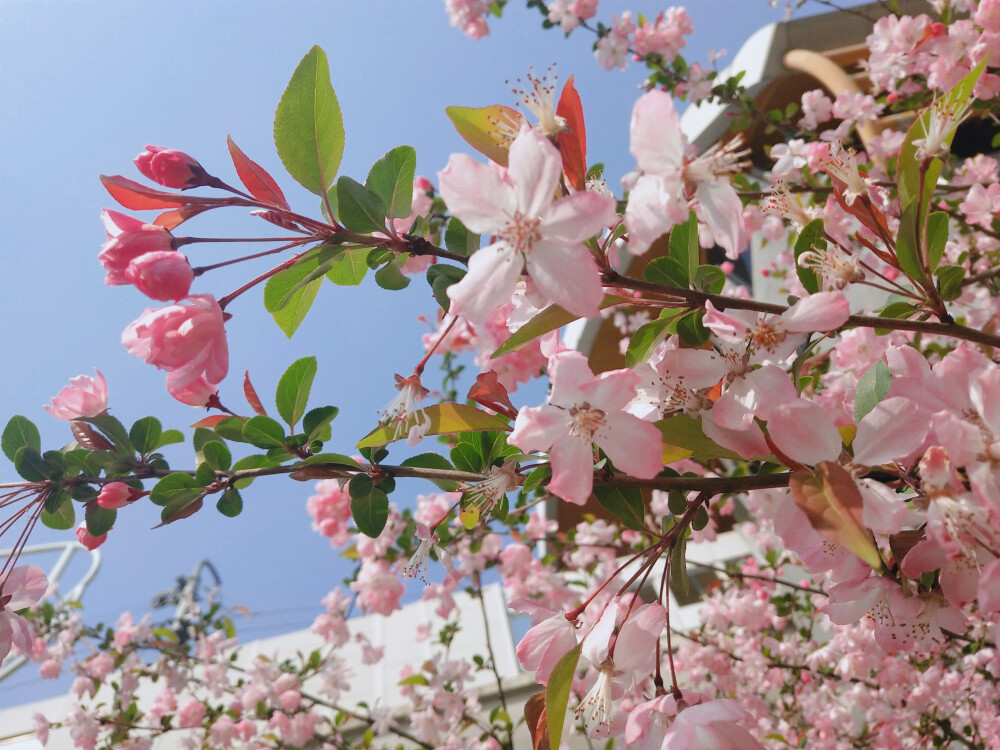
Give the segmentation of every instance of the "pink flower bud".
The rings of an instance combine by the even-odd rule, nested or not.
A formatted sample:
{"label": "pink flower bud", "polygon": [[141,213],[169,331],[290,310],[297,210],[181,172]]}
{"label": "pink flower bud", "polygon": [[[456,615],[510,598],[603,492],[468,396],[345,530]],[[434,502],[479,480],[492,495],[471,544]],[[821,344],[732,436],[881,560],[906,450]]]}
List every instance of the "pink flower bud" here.
{"label": "pink flower bud", "polygon": [[177,303],[155,310],[148,309],[122,333],[122,344],[134,355],[159,368],[168,371],[168,391],[186,403],[192,402],[177,395],[198,392],[202,394],[225,377],[228,371],[228,347],[225,334],[223,312],[212,295],[192,295]]}
{"label": "pink flower bud", "polygon": [[178,300],[188,296],[194,273],[185,255],[173,250],[147,252],[137,257],[126,268],[124,275],[127,280],[135,285],[138,290],[149,297],[162,301]]}
{"label": "pink flower bud", "polygon": [[89,550],[94,550],[101,546],[107,539],[107,533],[101,535],[97,537],[90,534],[84,522],[76,530],[76,534],[79,542]]}
{"label": "pink flower bud", "polygon": [[420,191],[427,193],[432,193],[434,190],[433,184],[424,176],[417,176],[414,182],[414,189]]}
{"label": "pink flower bud", "polygon": [[160,251],[171,251],[173,238],[170,232],[163,227],[144,223],[136,218],[108,209],[101,212],[107,234],[107,238],[98,257],[100,262],[107,272],[105,285],[120,285],[131,283],[124,273],[132,261],[144,254]]}
{"label": "pink flower bud", "polygon": [[102,487],[98,494],[96,501],[99,506],[106,509],[116,509],[124,507],[134,499],[133,492],[133,488],[123,482],[110,482]]}
{"label": "pink flower bud", "polygon": [[163,186],[178,189],[190,188],[205,184],[206,173],[197,160],[181,151],[148,145],[145,151],[134,160],[135,165],[145,177]]}
{"label": "pink flower bud", "polygon": [[100,371],[95,368],[96,378],[88,376],[81,375],[71,379],[68,386],[63,387],[58,394],[50,400],[50,405],[44,405],[45,410],[54,416],[65,421],[70,421],[84,417],[94,417],[104,412],[107,407],[108,394],[106,381]]}

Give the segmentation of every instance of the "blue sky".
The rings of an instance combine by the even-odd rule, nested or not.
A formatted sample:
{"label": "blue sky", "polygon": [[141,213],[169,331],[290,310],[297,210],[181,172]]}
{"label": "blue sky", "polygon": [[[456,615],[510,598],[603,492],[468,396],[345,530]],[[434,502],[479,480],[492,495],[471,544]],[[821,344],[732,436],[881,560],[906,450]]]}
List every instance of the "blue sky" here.
{"label": "blue sky", "polygon": [[[271,131],[274,108],[298,60],[316,43],[326,50],[345,121],[347,143],[340,172],[362,181],[373,161],[393,146],[408,143],[418,151],[418,173],[435,180],[452,152],[469,150],[444,117],[445,105],[514,104],[505,82],[557,62],[560,78],[575,74],[587,118],[590,162],[605,161],[612,181],[634,166],[627,151],[628,120],[643,70],[605,72],[593,61],[588,33],[543,32],[537,12],[511,6],[486,39],[474,43],[449,26],[442,2],[357,0],[70,2],[5,0],[0,9],[0,160],[0,422],[21,413],[38,423],[47,449],[70,441],[69,429],[40,409],[71,377],[100,367],[109,382],[112,413],[127,424],[154,413],[169,427],[184,428],[203,415],[166,395],[162,373],[130,356],[119,344],[121,330],[151,304],[131,287],[106,287],[96,256],[104,239],[99,210],[114,206],[97,179],[102,172],[141,179],[130,162],[147,143],[184,150],[221,178],[236,181],[225,143],[228,133],[247,154],[274,174],[296,211],[318,214],[316,200],[285,174],[274,152]],[[322,597],[349,569],[312,529],[304,506],[312,486],[281,479],[258,483],[244,494],[244,515],[228,520],[209,507],[191,519],[157,530],[158,509],[144,503],[123,512],[103,551],[104,567],[85,598],[89,618],[111,620],[125,607],[144,612],[149,598],[206,558],[220,571],[224,603],[245,606],[255,616],[238,625],[249,639],[309,625]],[[301,329],[290,342],[262,309],[259,289],[230,306],[231,374],[221,387],[224,402],[238,404],[245,369],[268,405],[283,368],[299,357],[315,353],[320,363],[312,400],[341,407],[329,449],[348,454],[392,396],[393,372],[408,373],[422,354],[420,315],[433,315],[436,306],[420,278],[403,292],[383,292],[369,279],[357,290],[326,285]],[[684,55],[705,64],[709,48],[735,50],[752,31],[782,15],[763,0],[703,0],[686,3],[697,29]],[[263,223],[234,208],[221,216],[196,219],[178,229],[178,235],[251,236],[269,231]],[[200,278],[193,291],[221,296],[269,266],[263,262]],[[0,705],[18,703],[47,693],[28,669],[0,689]],[[198,245],[186,249],[196,266],[239,255],[234,246]],[[628,7],[654,17],[659,4],[634,1]],[[37,541],[67,538],[65,533],[39,529]],[[0,479],[17,479],[7,462],[0,465]],[[174,466],[184,468],[187,448],[174,455]],[[627,6],[605,1],[601,14]]]}

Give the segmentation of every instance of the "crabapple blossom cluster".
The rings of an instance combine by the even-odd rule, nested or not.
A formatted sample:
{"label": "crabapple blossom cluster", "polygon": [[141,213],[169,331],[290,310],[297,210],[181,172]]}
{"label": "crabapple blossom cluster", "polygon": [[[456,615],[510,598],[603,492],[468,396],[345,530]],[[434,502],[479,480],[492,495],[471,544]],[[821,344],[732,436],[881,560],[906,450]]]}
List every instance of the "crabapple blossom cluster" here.
{"label": "crabapple blossom cluster", "polygon": [[[2,448],[24,480],[0,499],[0,533],[39,521],[68,531],[82,508],[78,539],[91,549],[105,542],[119,512],[148,497],[170,524],[200,513],[210,499],[224,516],[239,514],[247,481],[283,475],[316,483],[306,505],[315,529],[357,567],[314,622],[315,651],[276,658],[243,655],[221,606],[193,614],[173,637],[155,640],[153,625],[124,616],[114,628],[92,628],[45,602],[42,571],[15,563],[20,546],[0,573],[0,651],[27,656],[49,677],[71,670],[78,704],[64,720],[38,719],[38,734],[65,727],[78,747],[148,748],[153,738],[173,733],[185,747],[368,747],[378,743],[486,750],[593,742],[652,750],[803,747],[995,747],[1000,740],[1000,288],[1000,166],[990,153],[970,153],[967,127],[992,128],[1000,99],[1000,2],[935,3],[938,15],[898,16],[881,7],[867,42],[870,92],[809,90],[785,109],[762,112],[745,88],[680,56],[693,24],[683,9],[596,23],[597,2],[555,2],[539,7],[548,26],[594,31],[597,60],[610,69],[640,59],[650,71],[647,89],[634,102],[627,138],[634,161],[619,190],[600,178],[587,151],[585,109],[573,82],[530,73],[516,94],[527,115],[505,105],[448,108],[450,121],[479,156],[454,153],[432,181],[415,175],[416,150],[400,145],[375,162],[364,182],[338,175],[345,135],[324,52],[313,47],[293,75],[275,115],[275,147],[291,177],[319,198],[319,218],[292,210],[276,180],[229,141],[240,188],[228,184],[182,152],[150,146],[135,165],[163,191],[119,176],[103,178],[112,197],[129,210],[163,210],[151,223],[107,210],[108,240],[99,257],[111,285],[130,284],[168,306],[146,311],[121,336],[129,352],[166,372],[167,391],[182,402],[216,411],[194,425],[195,467],[173,469],[161,449],[185,437],[147,416],[127,427],[108,413],[104,377],[75,377],[46,409],[70,423],[74,443],[43,453],[37,427],[19,415],[3,431]],[[438,307],[411,375],[395,374],[396,394],[356,445],[331,453],[337,407],[310,405],[318,359],[302,356],[280,377],[272,409],[245,376],[242,395],[227,391],[229,304],[262,285],[266,309],[291,337],[323,284],[358,285],[369,272],[387,293],[424,278]],[[352,693],[363,669],[386,661],[386,648],[347,616],[354,606],[368,617],[394,617],[409,594],[430,604],[435,617],[412,627],[431,655],[402,667],[393,706]],[[233,239],[175,236],[184,222],[219,208],[242,208],[288,235],[261,239],[269,249],[193,269],[177,247]],[[679,597],[692,588],[689,546],[730,534],[756,546],[757,556],[699,569],[717,576],[694,629],[678,627]],[[527,626],[515,654],[539,688],[516,700],[494,652],[485,592],[498,589]],[[734,116],[724,141],[701,150],[685,134],[674,98],[729,105]],[[273,256],[277,264],[224,296],[191,291],[191,282],[216,268]],[[504,3],[448,1],[452,23],[478,39]],[[484,640],[476,654],[456,653],[456,634],[479,627]],[[738,268],[781,289],[776,298],[757,299]],[[772,249],[770,266],[746,270],[750,246]],[[743,136],[754,121],[778,142],[764,149]],[[436,484],[407,501],[399,493],[413,479]],[[430,388],[430,362],[441,362],[441,397]],[[547,398],[521,387],[545,374]],[[479,372],[460,398],[469,359]]]}

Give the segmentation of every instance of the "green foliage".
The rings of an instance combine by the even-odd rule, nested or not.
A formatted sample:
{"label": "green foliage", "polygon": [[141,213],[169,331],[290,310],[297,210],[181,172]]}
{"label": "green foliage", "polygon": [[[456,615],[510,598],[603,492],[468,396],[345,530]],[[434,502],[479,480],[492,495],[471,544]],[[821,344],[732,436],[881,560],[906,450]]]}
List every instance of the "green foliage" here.
{"label": "green foliage", "polygon": [[637,329],[630,339],[626,354],[626,366],[630,368],[641,362],[646,361],[658,345],[667,337],[670,328],[680,313],[670,310],[663,310],[657,319],[644,324]]}
{"label": "green foliage", "polygon": [[330,261],[326,276],[333,283],[340,286],[356,286],[360,284],[369,270],[367,259],[371,252],[370,248],[362,247],[360,248],[350,248],[341,252]]}
{"label": "green foliage", "polygon": [[416,163],[417,159],[415,151],[411,146],[397,146],[385,154],[373,165],[365,182],[365,187],[380,198],[383,204],[388,210],[386,216],[391,219],[407,217],[411,210]]}
{"label": "green foliage", "polygon": [[300,359],[291,364],[279,379],[275,399],[278,412],[292,430],[305,412],[313,381],[317,371],[317,361],[315,356],[308,356]]}
{"label": "green foliage", "polygon": [[70,530],[76,525],[75,514],[72,499],[67,492],[61,490],[49,494],[45,499],[40,517],[41,522],[47,527],[56,530]]}
{"label": "green foliage", "polygon": [[856,387],[855,400],[855,420],[857,424],[888,395],[892,377],[888,366],[883,360],[876,360],[865,372],[860,378]]}
{"label": "green foliage", "polygon": [[378,537],[384,528],[388,518],[388,498],[385,492],[366,474],[359,474],[351,479],[348,485],[348,490],[351,497],[351,506],[352,514],[355,524],[362,533],[372,538]]}
{"label": "green foliage", "polygon": [[560,747],[571,688],[574,681],[576,669],[582,649],[582,644],[578,644],[575,648],[562,657],[551,672],[545,693],[545,701],[548,729],[548,737],[549,747],[554,748]]}
{"label": "green foliage", "polygon": [[243,427],[243,440],[259,448],[283,448],[285,444],[285,433],[280,423],[270,417],[259,415],[248,419]]}
{"label": "green foliage", "polygon": [[159,447],[162,434],[162,425],[156,417],[148,416],[135,422],[129,430],[129,437],[132,444],[140,454],[147,455],[153,452]]}
{"label": "green foliage", "polygon": [[825,235],[824,223],[822,219],[814,219],[801,230],[796,240],[794,247],[795,268],[799,279],[803,286],[811,295],[820,291],[820,279],[812,269],[802,266],[798,262],[801,255],[807,251],[814,250],[821,252],[826,250],[827,246]]}
{"label": "green foliage", "polygon": [[[405,459],[401,464],[402,466],[438,469],[447,470],[454,470],[455,468],[447,459],[440,455],[435,453],[427,452]],[[459,482],[451,480],[446,480],[430,479],[434,484],[445,492],[450,492],[458,490],[460,486]]]}
{"label": "green foliage", "polygon": [[431,287],[435,299],[444,311],[448,312],[450,305],[450,299],[447,295],[447,289],[453,284],[461,280],[466,274],[465,269],[445,264],[434,264],[427,269],[426,278]]}
{"label": "green foliage", "polygon": [[116,520],[118,512],[114,509],[106,509],[94,503],[87,510],[85,517],[85,521],[88,532],[94,537],[98,537],[110,531]]}
{"label": "green foliage", "polygon": [[41,453],[41,441],[40,434],[36,426],[26,417],[16,415],[9,420],[0,438],[0,445],[5,456],[13,462],[18,450],[22,448],[30,448],[37,452]]}
{"label": "green foliage", "polygon": [[445,245],[449,251],[462,256],[469,256],[480,247],[480,235],[470,232],[461,221],[454,217],[450,217],[445,230]]}
{"label": "green foliage", "polygon": [[669,243],[669,257],[677,262],[684,270],[684,276],[689,282],[694,276],[700,260],[700,248],[698,240],[698,225],[695,211],[690,211],[688,220],[684,223],[676,225],[670,232]]}
{"label": "green foliage", "polygon": [[645,530],[644,515],[645,506],[643,502],[641,490],[633,487],[595,487],[593,493],[602,506],[626,527],[637,530]]}
{"label": "green foliage", "polygon": [[339,414],[339,409],[334,406],[324,406],[315,408],[306,413],[303,418],[302,431],[306,436],[308,442],[318,441],[325,442],[329,440],[332,433],[330,426],[332,420]]}
{"label": "green foliage", "polygon": [[327,57],[321,48],[314,46],[299,63],[277,107],[274,123],[274,141],[279,156],[289,174],[309,191],[322,196],[335,177],[341,161],[345,138],[341,111],[330,78]]}
{"label": "green foliage", "polygon": [[234,488],[228,488],[222,494],[217,502],[216,507],[221,514],[228,517],[236,517],[242,512],[243,506],[243,502],[240,494],[238,490]]}
{"label": "green foliage", "polygon": [[350,177],[342,176],[337,181],[338,210],[341,223],[349,230],[361,233],[368,233],[385,230],[386,207],[381,197]]}
{"label": "green foliage", "polygon": [[264,306],[287,337],[291,338],[309,311],[321,284],[322,277],[330,268],[321,268],[319,249],[306,253],[293,265],[269,278],[264,289]]}
{"label": "green foliage", "polygon": [[681,261],[672,257],[659,257],[651,260],[644,270],[644,277],[647,281],[668,287],[688,289],[691,277],[688,272],[688,266]]}

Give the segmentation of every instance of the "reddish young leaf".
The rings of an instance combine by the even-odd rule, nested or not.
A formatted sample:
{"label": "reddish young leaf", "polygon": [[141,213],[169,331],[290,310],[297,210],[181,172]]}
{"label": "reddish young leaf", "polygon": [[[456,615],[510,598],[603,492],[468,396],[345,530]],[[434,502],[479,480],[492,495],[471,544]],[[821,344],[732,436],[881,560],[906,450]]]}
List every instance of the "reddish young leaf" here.
{"label": "reddish young leaf", "polygon": [[229,418],[230,415],[226,414],[221,414],[217,415],[211,415],[199,420],[191,425],[192,428],[197,428],[201,427],[205,428],[212,429],[220,422],[225,419]]}
{"label": "reddish young leaf", "polygon": [[135,210],[184,207],[193,202],[191,198],[172,193],[165,192],[149,188],[119,175],[110,176],[100,175],[101,182],[116,201],[124,207]]}
{"label": "reddish young leaf", "polygon": [[550,750],[549,744],[544,691],[531,696],[526,702],[523,710],[526,723],[532,739],[532,750]]}
{"label": "reddish young leaf", "polygon": [[573,76],[570,76],[565,84],[555,114],[565,119],[568,129],[557,134],[557,142],[563,163],[563,170],[571,185],[578,190],[585,190],[587,169],[586,158],[586,134],[582,104],[578,93],[575,88]]}
{"label": "reddish young leaf", "polygon": [[164,228],[171,231],[187,220],[205,211],[215,207],[210,205],[189,205],[182,208],[168,211],[162,213],[154,220],[153,224]]}
{"label": "reddish young leaf", "polygon": [[249,372],[245,371],[243,386],[245,396],[249,404],[256,414],[263,416],[268,415],[260,400],[249,378]]}
{"label": "reddish young leaf", "polygon": [[231,136],[227,136],[227,142],[238,176],[250,194],[262,202],[277,206],[284,209],[290,208],[279,186],[267,171],[244,154],[233,141]]}
{"label": "reddish young leaf", "polygon": [[78,444],[82,447],[89,450],[110,450],[113,446],[109,441],[96,430],[88,424],[84,422],[76,420],[71,420],[70,425],[71,431]]}

